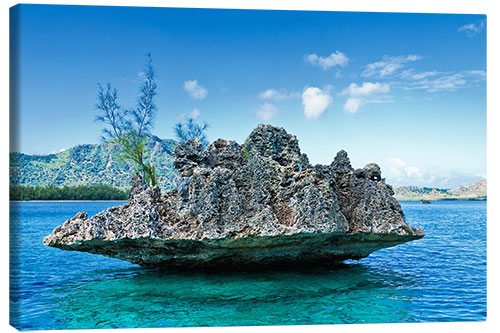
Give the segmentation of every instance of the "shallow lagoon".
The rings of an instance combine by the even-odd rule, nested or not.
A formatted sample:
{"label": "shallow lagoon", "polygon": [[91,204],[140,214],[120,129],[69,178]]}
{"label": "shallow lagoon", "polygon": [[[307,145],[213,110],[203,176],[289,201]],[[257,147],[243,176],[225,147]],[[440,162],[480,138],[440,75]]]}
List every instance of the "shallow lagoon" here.
{"label": "shallow lagoon", "polygon": [[80,211],[86,211],[91,215],[122,202],[11,202],[11,292],[11,324],[21,330],[147,327],[260,325],[358,323],[445,321],[470,321],[486,319],[486,202],[461,201],[439,201],[426,206],[418,202],[401,202],[408,223],[425,229],[427,235],[423,239],[378,251],[359,261],[349,261],[333,269],[282,271],[259,273],[173,273],[157,269],[146,269],[115,259],[83,253],[64,251],[44,246],[41,239],[56,227]]}

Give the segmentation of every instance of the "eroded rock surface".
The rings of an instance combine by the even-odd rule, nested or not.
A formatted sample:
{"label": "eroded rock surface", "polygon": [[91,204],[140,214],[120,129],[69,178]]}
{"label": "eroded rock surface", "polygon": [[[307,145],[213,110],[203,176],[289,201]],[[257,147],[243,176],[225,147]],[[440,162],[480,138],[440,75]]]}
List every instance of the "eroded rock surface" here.
{"label": "eroded rock surface", "polygon": [[366,257],[373,251],[423,237],[423,230],[406,224],[404,215],[391,187],[385,183],[378,165],[371,163],[361,169],[353,169],[345,151],[340,151],[329,166],[321,165],[311,166],[306,155],[300,152],[297,138],[280,128],[260,124],[249,136],[243,145],[220,139],[212,143],[206,151],[198,141],[180,142],[174,153],[174,165],[178,173],[175,190],[162,194],[157,187],[142,189],[140,177],[134,177],[130,199],[124,206],[113,207],[90,218],[84,213],[79,213],[44,238],[44,244],[63,249],[89,252],[122,259],[145,266],[163,266],[175,268],[232,267],[237,266],[248,267],[268,265],[323,264]]}

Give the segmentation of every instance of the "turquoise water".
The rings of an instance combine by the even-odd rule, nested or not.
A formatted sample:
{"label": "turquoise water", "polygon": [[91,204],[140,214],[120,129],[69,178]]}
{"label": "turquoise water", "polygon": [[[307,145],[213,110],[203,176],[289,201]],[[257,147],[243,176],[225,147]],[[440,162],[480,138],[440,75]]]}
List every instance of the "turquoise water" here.
{"label": "turquoise water", "polygon": [[35,202],[11,203],[10,322],[19,330],[197,326],[264,325],[461,321],[486,320],[486,202],[461,202],[441,201],[426,205],[416,202],[401,202],[409,224],[425,228],[427,235],[423,239],[378,251],[363,260],[346,262],[333,269],[282,271],[259,273],[173,273],[156,269],[146,269],[115,259],[84,253],[64,251],[43,246],[42,239],[57,226],[80,211],[87,211],[91,215],[122,202]]}

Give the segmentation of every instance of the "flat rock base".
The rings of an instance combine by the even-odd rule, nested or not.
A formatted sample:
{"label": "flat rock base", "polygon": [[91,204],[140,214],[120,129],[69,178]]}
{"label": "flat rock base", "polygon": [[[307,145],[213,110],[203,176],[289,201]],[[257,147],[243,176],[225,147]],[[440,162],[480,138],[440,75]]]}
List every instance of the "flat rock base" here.
{"label": "flat rock base", "polygon": [[423,235],[380,234],[368,233],[349,235],[333,233],[311,234],[304,233],[285,236],[250,238],[208,240],[157,240],[149,238],[127,239],[121,239],[113,241],[94,240],[77,242],[68,245],[58,244],[54,247],[69,250],[87,252],[125,260],[138,265],[160,267],[178,270],[223,269],[221,270],[272,268],[286,268],[314,266],[329,266],[348,259],[358,260],[379,249],[390,247],[412,240],[422,238]]}

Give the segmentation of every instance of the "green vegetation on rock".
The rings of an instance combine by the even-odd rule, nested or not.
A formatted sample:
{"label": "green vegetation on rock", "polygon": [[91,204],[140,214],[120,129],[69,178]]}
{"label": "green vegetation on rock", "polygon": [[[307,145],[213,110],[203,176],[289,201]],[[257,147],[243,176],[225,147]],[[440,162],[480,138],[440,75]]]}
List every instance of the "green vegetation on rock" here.
{"label": "green vegetation on rock", "polygon": [[205,121],[202,125],[196,123],[193,118],[189,118],[185,123],[177,123],[174,127],[174,131],[178,140],[181,142],[186,142],[192,140],[197,140],[201,143],[204,148],[208,148],[209,142],[206,134],[206,130],[210,127]]}
{"label": "green vegetation on rock", "polygon": [[157,85],[155,81],[155,72],[152,65],[151,55],[148,53],[145,69],[142,75],[144,81],[141,87],[136,107],[132,109],[124,109],[117,103],[118,93],[116,89],[112,89],[110,83],[105,90],[100,83],[98,86],[98,102],[96,106],[97,113],[96,121],[104,124],[103,133],[103,139],[111,139],[117,149],[115,153],[120,160],[130,162],[134,167],[135,174],[142,174],[142,188],[145,189],[147,183],[153,186],[158,185],[158,176],[154,165],[149,157],[149,151],[146,147],[147,134],[149,134],[154,125],[154,120],[157,109],[154,100],[157,93]]}

